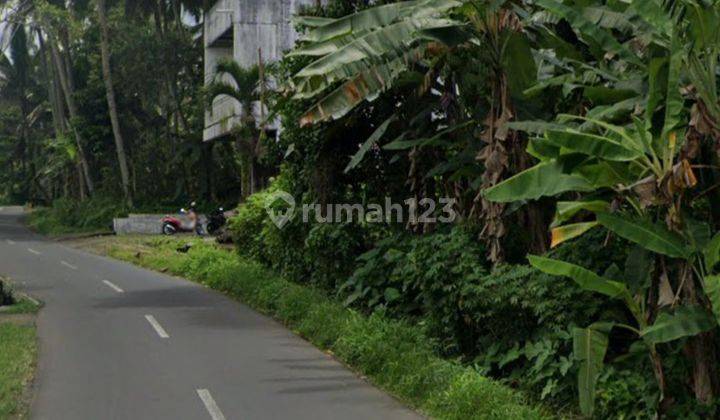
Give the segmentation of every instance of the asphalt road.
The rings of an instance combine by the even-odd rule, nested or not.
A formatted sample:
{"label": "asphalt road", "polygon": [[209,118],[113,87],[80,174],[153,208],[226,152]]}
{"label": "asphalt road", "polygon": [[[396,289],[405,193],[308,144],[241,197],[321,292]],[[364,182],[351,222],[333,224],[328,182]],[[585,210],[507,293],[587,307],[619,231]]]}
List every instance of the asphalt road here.
{"label": "asphalt road", "polygon": [[359,378],[340,364],[272,320],[220,294],[187,281],[145,270],[125,263],[86,253],[43,238],[28,231],[20,222],[21,208],[2,208],[0,212],[0,274],[12,277],[18,287],[46,303],[38,318],[40,355],[31,411],[32,418],[53,420],[160,419],[314,419],[415,419],[419,416]]}

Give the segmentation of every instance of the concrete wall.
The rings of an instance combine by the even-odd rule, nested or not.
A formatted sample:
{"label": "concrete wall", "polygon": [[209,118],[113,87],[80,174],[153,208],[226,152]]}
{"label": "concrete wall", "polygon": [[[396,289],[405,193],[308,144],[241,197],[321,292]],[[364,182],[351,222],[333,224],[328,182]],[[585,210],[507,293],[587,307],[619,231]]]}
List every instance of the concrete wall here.
{"label": "concrete wall", "polygon": [[117,218],[113,220],[113,230],[117,235],[138,234],[162,234],[162,227],[161,220],[165,215],[129,215],[129,218]]}
{"label": "concrete wall", "polygon": [[[317,0],[219,0],[210,10],[205,18],[205,77],[206,83],[214,77],[214,68],[219,58],[231,56],[244,67],[251,67],[259,63],[259,49],[261,50],[263,63],[279,60],[284,52],[292,48],[298,35],[292,27],[291,18],[301,5],[314,5]],[[212,109],[206,113],[204,140],[211,140],[226,134],[239,122],[240,107],[228,102],[235,102],[219,98],[214,103]]]}
{"label": "concrete wall", "polygon": [[[162,234],[162,219],[167,215],[161,214],[131,214],[126,218],[117,218],[113,220],[113,230],[117,235],[140,234]],[[189,220],[186,215],[172,215],[179,218],[183,224],[189,224]],[[205,227],[208,219],[203,215],[199,215],[199,222]]]}

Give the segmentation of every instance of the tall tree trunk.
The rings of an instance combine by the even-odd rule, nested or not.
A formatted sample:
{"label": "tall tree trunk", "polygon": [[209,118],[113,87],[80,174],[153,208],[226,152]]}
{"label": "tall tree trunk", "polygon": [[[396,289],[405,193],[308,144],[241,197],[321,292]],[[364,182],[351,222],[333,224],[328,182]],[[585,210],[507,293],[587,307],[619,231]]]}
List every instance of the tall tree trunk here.
{"label": "tall tree trunk", "polygon": [[[71,120],[75,120],[79,117],[74,97],[74,87],[72,84],[71,76],[67,74],[67,62],[63,60],[59,50],[57,44],[53,39],[49,41],[52,56],[68,109]],[[73,131],[78,149],[78,154],[79,162],[82,174],[86,185],[88,194],[92,195],[94,192],[94,185],[91,178],[88,164],[82,143],[82,137],[75,124],[71,122],[72,131]]]}
{"label": "tall tree trunk", "polygon": [[84,182],[83,175],[82,164],[77,164],[76,166],[78,174],[78,187],[79,197],[81,201],[85,200],[86,196],[85,185],[87,184]]}
{"label": "tall tree trunk", "polygon": [[105,5],[105,0],[97,0],[97,10],[101,32],[101,41],[102,71],[105,86],[109,112],[115,143],[118,161],[120,169],[123,190],[128,207],[133,207],[133,203],[129,183],[129,174],[124,140],[120,128],[119,121],[110,65],[109,36]]}
{"label": "tall tree trunk", "polygon": [[43,75],[46,83],[46,87],[51,108],[51,112],[53,119],[53,125],[56,138],[60,136],[64,130],[62,124],[63,115],[58,107],[58,102],[56,96],[57,91],[54,85],[55,83],[54,71],[49,64],[49,56],[47,46],[46,48],[44,37],[41,30],[37,28],[37,34],[40,47],[40,52]]}

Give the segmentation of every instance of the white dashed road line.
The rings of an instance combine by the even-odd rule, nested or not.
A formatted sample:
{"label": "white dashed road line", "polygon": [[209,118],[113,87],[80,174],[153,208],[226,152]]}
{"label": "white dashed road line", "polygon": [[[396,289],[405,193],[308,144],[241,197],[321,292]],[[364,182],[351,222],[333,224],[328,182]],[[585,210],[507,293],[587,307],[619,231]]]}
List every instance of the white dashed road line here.
{"label": "white dashed road line", "polygon": [[207,389],[198,389],[197,391],[198,395],[204,404],[212,419],[215,420],[225,420],[225,417],[210,393]]}
{"label": "white dashed road line", "polygon": [[61,261],[60,263],[65,266],[73,270],[77,270],[78,268],[75,266],[65,261]]}
{"label": "white dashed road line", "polygon": [[15,245],[16,243],[15,241],[8,239],[5,241],[10,245]]}
{"label": "white dashed road line", "polygon": [[31,253],[35,255],[43,255],[40,252],[35,250],[31,248],[26,249]]}
{"label": "white dashed road line", "polygon": [[124,293],[124,290],[119,287],[111,282],[107,280],[103,280],[103,283],[112,289],[119,293]]}
{"label": "white dashed road line", "polygon": [[145,315],[146,320],[147,320],[154,329],[159,336],[161,338],[165,338],[163,339],[170,338],[168,334],[164,329],[152,315]]}

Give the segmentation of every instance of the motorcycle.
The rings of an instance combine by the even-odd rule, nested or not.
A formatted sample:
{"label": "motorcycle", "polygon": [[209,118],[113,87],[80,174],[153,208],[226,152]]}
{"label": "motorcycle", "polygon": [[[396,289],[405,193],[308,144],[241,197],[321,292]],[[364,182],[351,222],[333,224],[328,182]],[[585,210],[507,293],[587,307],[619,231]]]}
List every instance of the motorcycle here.
{"label": "motorcycle", "polygon": [[221,206],[220,208],[214,211],[209,214],[206,226],[206,230],[208,234],[212,235],[219,231],[227,222],[224,210]]}
{"label": "motorcycle", "polygon": [[[199,235],[202,235],[202,224],[198,221],[193,230],[192,226],[183,223],[181,219],[177,217],[168,215],[161,220],[162,226],[162,234],[170,236],[180,233],[191,233],[193,232]],[[180,214],[186,214],[188,213],[185,209],[181,209]]]}

